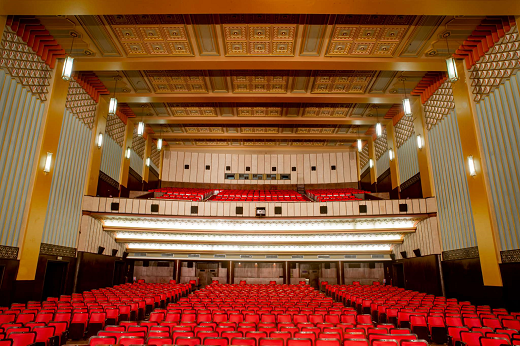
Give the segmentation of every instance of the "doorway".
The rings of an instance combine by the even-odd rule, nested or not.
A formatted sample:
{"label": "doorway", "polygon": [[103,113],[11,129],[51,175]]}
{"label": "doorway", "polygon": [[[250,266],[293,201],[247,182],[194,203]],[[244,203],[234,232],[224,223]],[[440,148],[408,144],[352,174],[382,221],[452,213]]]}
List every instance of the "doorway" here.
{"label": "doorway", "polygon": [[124,269],[125,262],[121,261],[115,261],[114,264],[115,265],[114,270],[113,285],[118,285],[123,283]]}
{"label": "doorway", "polygon": [[44,283],[43,291],[43,295],[42,299],[45,300],[49,297],[58,297],[65,292],[65,287],[67,270],[69,262],[53,261],[47,261]]}
{"label": "doorway", "polygon": [[403,263],[394,263],[393,266],[393,285],[398,287],[405,288],[404,267]]}

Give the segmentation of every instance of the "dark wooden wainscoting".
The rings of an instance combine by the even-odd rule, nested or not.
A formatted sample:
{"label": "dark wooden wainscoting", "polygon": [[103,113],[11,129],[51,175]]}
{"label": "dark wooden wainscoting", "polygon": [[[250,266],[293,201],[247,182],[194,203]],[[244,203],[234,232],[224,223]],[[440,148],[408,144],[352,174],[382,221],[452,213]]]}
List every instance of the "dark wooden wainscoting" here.
{"label": "dark wooden wainscoting", "polygon": [[115,284],[120,284],[125,282],[126,270],[120,267],[124,268],[124,261],[119,257],[82,252],[78,252],[78,260],[79,262],[75,292],[79,292],[111,286]]}
{"label": "dark wooden wainscoting", "polygon": [[407,289],[442,296],[442,290],[438,257],[440,255],[427,255],[429,256],[416,257],[405,259],[401,259],[392,263],[392,284]]}

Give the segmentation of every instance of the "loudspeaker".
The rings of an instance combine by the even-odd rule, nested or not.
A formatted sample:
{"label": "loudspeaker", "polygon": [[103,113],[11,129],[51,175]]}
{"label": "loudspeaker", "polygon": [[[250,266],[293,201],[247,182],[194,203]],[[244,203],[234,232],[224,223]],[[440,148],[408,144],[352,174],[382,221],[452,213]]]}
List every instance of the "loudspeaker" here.
{"label": "loudspeaker", "polygon": [[390,257],[392,261],[395,261],[396,257],[395,254],[391,253],[393,254],[390,254]]}
{"label": "loudspeaker", "polygon": [[402,257],[402,258],[406,259],[407,258],[407,254],[406,251],[404,251],[400,252],[400,253]]}
{"label": "loudspeaker", "polygon": [[408,205],[406,204],[399,204],[399,212],[407,212],[408,210]]}
{"label": "loudspeaker", "polygon": [[330,269],[330,263],[329,262],[325,262],[324,265],[324,269]]}
{"label": "loudspeaker", "polygon": [[149,260],[143,260],[143,267],[149,267]]}
{"label": "loudspeaker", "polygon": [[420,249],[417,249],[413,250],[413,251],[416,257],[421,257],[421,253]]}
{"label": "loudspeaker", "polygon": [[117,255],[118,251],[118,249],[112,249],[112,256],[116,257],[115,256]]}
{"label": "loudspeaker", "polygon": [[189,268],[193,268],[193,262],[192,261],[188,261],[187,263],[187,267]]}
{"label": "loudspeaker", "polygon": [[104,247],[99,246],[98,249],[98,254],[103,254],[103,253],[105,249]]}
{"label": "loudspeaker", "polygon": [[123,254],[122,258],[125,259],[128,257],[128,252],[124,251],[126,252],[123,252]]}

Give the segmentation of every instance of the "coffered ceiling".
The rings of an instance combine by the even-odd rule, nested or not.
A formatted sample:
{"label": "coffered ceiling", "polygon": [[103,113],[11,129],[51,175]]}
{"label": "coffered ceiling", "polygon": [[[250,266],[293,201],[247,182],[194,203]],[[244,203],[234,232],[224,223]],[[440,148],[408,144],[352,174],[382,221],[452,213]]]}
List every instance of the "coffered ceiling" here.
{"label": "coffered ceiling", "polygon": [[[64,49],[69,49],[75,60],[75,73],[94,73],[111,93],[117,95],[120,110],[128,117],[144,121],[153,137],[163,137],[170,146],[352,146],[357,138],[366,139],[374,133],[374,125],[380,118],[383,123],[400,113],[400,103],[406,91],[408,95],[428,71],[445,71],[444,60],[479,24],[483,17],[457,17],[441,15],[420,15],[408,12],[372,15],[346,14],[337,14],[256,13],[216,12],[208,14],[198,12],[170,14],[159,10],[155,13],[115,13],[108,8],[104,14],[101,5],[99,12],[94,14],[81,11],[75,16],[37,16],[39,20]],[[451,34],[447,43],[441,36],[447,30]],[[80,36],[72,42],[70,34],[73,30]],[[116,85],[115,76],[121,77]]]}

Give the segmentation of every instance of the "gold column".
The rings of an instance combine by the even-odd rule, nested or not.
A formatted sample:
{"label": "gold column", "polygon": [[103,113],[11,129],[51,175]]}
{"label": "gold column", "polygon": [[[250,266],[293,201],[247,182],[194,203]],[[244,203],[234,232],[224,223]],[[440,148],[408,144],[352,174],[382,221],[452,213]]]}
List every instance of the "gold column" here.
{"label": "gold column", "polygon": [[152,139],[150,134],[148,134],[145,141],[145,146],[143,158],[143,181],[147,183],[149,179],[149,168],[150,168],[146,163],[147,159],[152,157],[151,156],[151,149]]}
{"label": "gold column", "polygon": [[398,188],[400,185],[400,175],[398,162],[397,151],[397,144],[395,136],[395,128],[392,121],[391,119],[386,126],[387,136],[387,141],[388,149],[393,151],[393,159],[389,161],[390,170],[391,174],[391,178],[392,190]]}
{"label": "gold column", "polygon": [[[499,244],[496,238],[496,229],[492,217],[490,189],[484,176],[481,144],[478,133],[476,114],[469,90],[470,83],[467,78],[467,74],[463,60],[456,61],[459,80],[452,85],[456,113],[468,186],[470,200],[473,216],[483,279],[485,286],[503,286],[499,264],[500,256]],[[468,166],[468,156],[473,156],[477,175],[470,177]]]}
{"label": "gold column", "polygon": [[133,121],[131,119],[127,119],[127,123],[125,129],[125,136],[123,142],[123,154],[121,160],[121,168],[119,178],[119,184],[126,188],[128,184],[128,179],[130,164],[130,158],[126,158],[126,154],[127,148],[132,148],[133,135],[134,125]]}
{"label": "gold column", "polygon": [[0,15],[0,38],[3,37],[3,32],[5,28],[7,19],[7,16],[5,15]]}
{"label": "gold column", "polygon": [[[103,146],[99,149],[96,144],[96,140],[100,132],[105,138],[105,131],[109,105],[105,98],[101,97],[98,104],[92,130],[92,134],[88,167],[87,173],[88,175],[86,187],[86,195],[93,196],[97,196],[97,191],[102,155]],[[107,139],[104,138],[104,144]]]}
{"label": "gold column", "polygon": [[[47,106],[47,112],[37,158],[37,165],[35,165],[34,184],[29,196],[30,201],[28,206],[27,221],[21,231],[20,250],[20,259],[17,280],[34,280],[36,272],[50,192],[52,180],[62,125],[69,86],[69,82],[61,79],[61,72],[63,68],[63,59],[59,59],[55,69],[54,78]],[[47,153],[52,153],[52,161],[49,174],[43,171],[45,164]]]}
{"label": "gold column", "polygon": [[420,97],[409,97],[411,98],[414,129],[416,138],[413,140],[417,140],[417,136],[420,135],[423,141],[423,145],[421,149],[417,148],[417,153],[423,198],[431,197],[435,196],[435,192],[433,179],[431,159],[429,145],[428,133],[426,125],[426,120],[424,115]]}
{"label": "gold column", "polygon": [[374,141],[372,137],[371,136],[368,140],[368,152],[369,160],[372,159],[373,165],[371,168],[369,166],[371,184],[373,184],[377,182],[377,173],[376,160],[375,149],[375,145]]}

